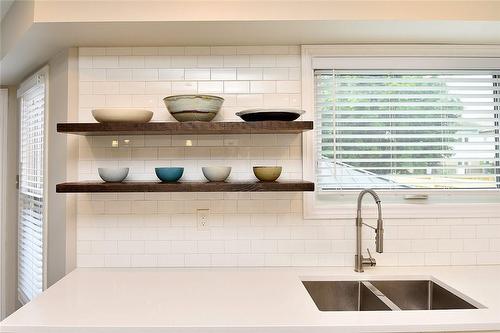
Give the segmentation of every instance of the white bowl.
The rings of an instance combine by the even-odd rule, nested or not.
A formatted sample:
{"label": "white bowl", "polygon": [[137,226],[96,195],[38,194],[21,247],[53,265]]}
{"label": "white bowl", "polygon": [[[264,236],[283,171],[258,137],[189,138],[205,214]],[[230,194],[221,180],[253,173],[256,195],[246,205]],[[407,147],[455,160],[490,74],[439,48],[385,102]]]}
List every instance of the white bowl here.
{"label": "white bowl", "polygon": [[129,168],[98,168],[98,171],[100,178],[106,182],[122,182],[127,176],[129,172]]}
{"label": "white bowl", "polygon": [[202,167],[202,171],[204,175],[209,181],[216,182],[220,182],[225,181],[228,177],[231,171],[231,167],[219,166],[213,166],[209,167]]}
{"label": "white bowl", "polygon": [[125,122],[142,123],[146,123],[150,121],[153,116],[153,112],[148,110],[143,109],[125,108],[109,108],[107,109],[96,109],[92,110],[92,114],[95,119],[99,122],[103,123],[110,122]]}

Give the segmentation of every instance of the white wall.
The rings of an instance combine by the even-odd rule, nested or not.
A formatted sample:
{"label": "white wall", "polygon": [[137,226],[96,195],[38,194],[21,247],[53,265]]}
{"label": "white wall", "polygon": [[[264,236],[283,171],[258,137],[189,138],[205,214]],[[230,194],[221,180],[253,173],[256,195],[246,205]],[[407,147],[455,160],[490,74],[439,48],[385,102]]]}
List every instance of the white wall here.
{"label": "white wall", "polygon": [[6,193],[6,203],[5,201],[6,212],[3,230],[2,253],[3,266],[5,270],[2,283],[5,300],[5,305],[1,312],[7,316],[16,310],[18,306],[17,295],[17,199],[17,195],[12,195],[12,193],[17,194],[16,186],[17,164],[18,140],[18,127],[17,106],[16,87],[8,86],[8,110],[4,119],[7,123],[7,160],[6,181],[5,185]]}
{"label": "white wall", "polygon": [[[303,220],[302,215],[302,193],[96,193],[78,195],[78,266],[100,267],[105,266],[215,266],[352,265],[355,246],[354,218],[346,220]],[[276,46],[236,47],[214,47],[80,48],[80,94],[79,121],[92,121],[91,108],[124,106],[145,107],[155,111],[154,121],[171,120],[161,99],[169,94],[190,93],[212,93],[226,98],[219,120],[236,120],[235,111],[256,107],[301,107],[299,46]],[[79,180],[98,179],[97,166],[130,166],[130,179],[155,179],[154,166],[180,165],[185,167],[186,179],[203,179],[199,167],[210,164],[225,164],[233,166],[233,178],[252,178],[251,166],[258,164],[278,164],[284,166],[284,178],[301,178],[301,135],[255,135],[213,136],[180,136],[80,137]],[[441,218],[420,219],[413,217],[393,219],[386,214],[385,253],[377,256],[378,265],[432,265],[491,264],[500,263],[500,220],[498,216],[475,218]],[[196,208],[211,209],[210,226],[207,230],[199,230],[196,225]],[[112,140],[119,140],[120,147],[112,148]],[[193,146],[185,146],[188,139]]]}
{"label": "white wall", "polygon": [[63,51],[54,56],[49,63],[49,107],[47,117],[48,126],[47,141],[47,149],[48,157],[47,166],[48,174],[47,185],[48,189],[47,204],[47,237],[46,241],[47,251],[47,286],[51,285],[63,277],[76,266],[76,197],[55,193],[56,184],[77,176],[78,159],[78,138],[57,133],[56,127],[58,122],[66,122],[77,121],[78,115],[78,53],[76,48],[70,48]]}

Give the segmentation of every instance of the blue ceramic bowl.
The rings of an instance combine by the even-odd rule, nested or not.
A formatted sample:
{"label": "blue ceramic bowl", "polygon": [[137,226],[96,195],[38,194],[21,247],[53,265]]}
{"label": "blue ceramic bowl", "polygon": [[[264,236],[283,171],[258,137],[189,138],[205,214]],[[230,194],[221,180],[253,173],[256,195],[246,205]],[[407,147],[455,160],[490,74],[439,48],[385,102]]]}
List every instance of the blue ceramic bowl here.
{"label": "blue ceramic bowl", "polygon": [[182,177],[184,169],[183,167],[157,167],[159,168],[155,168],[155,172],[158,178],[163,182],[176,182]]}

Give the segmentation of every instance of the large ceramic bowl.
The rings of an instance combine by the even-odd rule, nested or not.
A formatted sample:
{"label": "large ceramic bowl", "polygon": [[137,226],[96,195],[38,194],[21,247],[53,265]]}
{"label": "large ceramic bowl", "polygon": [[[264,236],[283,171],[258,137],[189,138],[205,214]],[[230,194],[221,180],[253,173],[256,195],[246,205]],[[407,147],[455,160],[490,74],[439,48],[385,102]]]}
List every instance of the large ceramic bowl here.
{"label": "large ceramic bowl", "polygon": [[112,122],[125,122],[142,123],[146,123],[150,121],[153,116],[153,112],[148,110],[143,109],[125,108],[108,108],[106,109],[96,109],[92,110],[92,114],[95,119],[99,122],[103,123]]}
{"label": "large ceramic bowl", "polygon": [[183,167],[157,167],[156,169],[155,167],[155,172],[158,178],[163,182],[176,182],[182,177],[184,169]]}
{"label": "large ceramic bowl", "polygon": [[282,170],[282,166],[254,166],[253,169],[254,174],[259,180],[264,181],[274,181],[278,179],[281,174]]}
{"label": "large ceramic bowl", "polygon": [[211,121],[218,113],[224,101],[222,97],[207,95],[176,95],[172,96],[164,97],[164,102],[168,110],[175,119],[181,122],[190,121]]}
{"label": "large ceramic bowl", "polygon": [[228,177],[231,171],[231,167],[221,166],[213,166],[209,167],[202,167],[202,171],[204,175],[209,181],[214,182],[220,182],[225,181]]}
{"label": "large ceramic bowl", "polygon": [[103,181],[108,182],[122,182],[127,176],[129,172],[129,168],[98,168],[98,171],[99,175]]}

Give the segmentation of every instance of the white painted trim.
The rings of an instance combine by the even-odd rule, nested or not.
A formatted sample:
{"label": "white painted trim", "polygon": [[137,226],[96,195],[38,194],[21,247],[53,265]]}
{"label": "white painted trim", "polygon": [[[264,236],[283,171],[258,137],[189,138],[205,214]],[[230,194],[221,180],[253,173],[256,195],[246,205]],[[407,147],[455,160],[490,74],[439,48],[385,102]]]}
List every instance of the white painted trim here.
{"label": "white painted trim", "polygon": [[6,261],[5,247],[6,241],[6,191],[5,187],[7,179],[6,175],[7,173],[7,124],[8,102],[8,89],[0,89],[0,167],[0,297],[0,320],[6,317],[6,269],[5,265]]}
{"label": "white painted trim", "polygon": [[[492,45],[348,45],[303,45],[301,49],[302,60],[302,108],[308,112],[303,116],[304,120],[315,120],[313,70],[317,64],[333,68],[334,63],[345,66],[354,62],[358,68],[363,65],[363,61],[370,60],[378,64],[394,64],[395,58],[399,58],[405,66],[419,67],[423,57],[426,61],[433,60],[437,69],[441,66],[451,67],[455,69],[461,64],[465,68],[471,68],[473,59],[481,58],[484,62],[483,68],[500,68],[500,46]],[[422,218],[449,217],[486,217],[497,216],[500,209],[500,203],[470,204],[462,202],[456,204],[440,203],[384,204],[385,216],[401,218],[417,217]],[[305,219],[318,219],[349,218],[355,215],[355,208],[353,204],[335,203],[335,198],[328,200],[318,200],[318,192],[303,192],[303,210]],[[316,149],[315,131],[308,131],[303,134],[303,180],[315,181]],[[437,190],[432,193],[449,194],[446,190]],[[483,195],[489,192],[482,190],[476,190],[475,192]],[[462,191],[468,195],[474,191]],[[451,59],[448,65],[446,59]]]}

